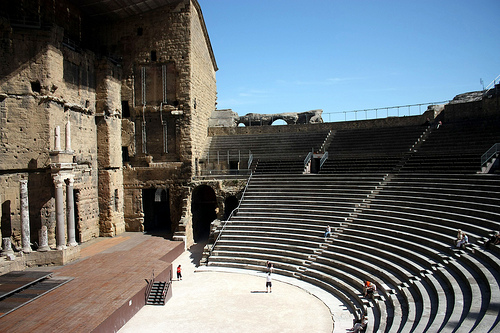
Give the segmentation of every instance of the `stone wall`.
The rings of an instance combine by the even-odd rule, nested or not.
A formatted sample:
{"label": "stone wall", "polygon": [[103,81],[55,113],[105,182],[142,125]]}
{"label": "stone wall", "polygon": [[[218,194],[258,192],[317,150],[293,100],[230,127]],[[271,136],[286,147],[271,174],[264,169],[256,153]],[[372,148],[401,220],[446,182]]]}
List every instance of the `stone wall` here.
{"label": "stone wall", "polygon": [[197,162],[202,156],[204,145],[207,139],[207,135],[208,121],[216,106],[216,79],[215,74],[217,66],[212,56],[212,51],[209,39],[204,28],[203,17],[199,6],[191,5],[191,49],[190,53],[191,71],[191,86],[190,90],[191,94],[190,113],[190,143],[186,142],[186,146],[191,146],[192,153],[191,164],[196,166]]}
{"label": "stone wall", "polygon": [[65,149],[66,124],[70,122],[74,167],[75,187],[79,196],[76,204],[79,208],[78,224],[77,229],[81,231],[80,240],[85,241],[98,235],[97,176],[97,157],[96,127],[93,115],[95,103],[94,55],[90,52],[81,50],[77,52],[67,47],[62,43],[64,31],[60,28],[55,26],[48,30],[14,29],[4,22],[2,33],[2,41],[0,71],[0,118],[2,130],[0,149],[0,167],[4,172],[5,185],[0,191],[0,199],[6,210],[11,209],[10,228],[13,233],[13,239],[17,242],[19,230],[19,179],[28,179],[32,243],[38,244],[38,231],[42,224],[49,228],[49,244],[53,246],[55,241],[53,184],[50,173],[50,162],[49,152],[54,149],[55,141],[54,130],[57,125],[61,130],[61,148]]}
{"label": "stone wall", "polygon": [[[16,247],[20,247],[20,216],[19,181],[28,178],[29,203],[32,243],[38,244],[38,231],[42,225],[48,226],[49,246],[56,246],[56,193],[53,177],[58,176],[73,179],[77,241],[84,242],[99,236],[113,236],[125,230],[144,231],[143,195],[145,190],[164,189],[169,193],[169,210],[172,232],[179,231],[191,241],[190,230],[191,179],[207,138],[208,119],[216,104],[216,73],[217,68],[199,4],[194,0],[168,1],[164,7],[119,21],[91,22],[72,1],[61,0],[56,7],[43,2],[31,12],[40,14],[41,25],[27,28],[12,27],[8,17],[0,18],[0,122],[2,131],[0,137],[0,200],[2,204],[1,232],[11,236]],[[56,151],[56,127],[60,129],[61,149]],[[66,187],[63,183],[62,204],[66,208]]]}

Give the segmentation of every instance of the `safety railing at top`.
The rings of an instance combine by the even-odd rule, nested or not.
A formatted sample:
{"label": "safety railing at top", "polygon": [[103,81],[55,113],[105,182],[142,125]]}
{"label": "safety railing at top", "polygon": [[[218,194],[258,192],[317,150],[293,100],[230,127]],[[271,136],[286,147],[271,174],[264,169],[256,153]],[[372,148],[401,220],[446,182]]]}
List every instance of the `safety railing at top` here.
{"label": "safety railing at top", "polygon": [[225,220],[223,225],[221,229],[218,234],[217,238],[214,241],[214,242],[209,251],[209,256],[211,256],[213,251],[223,232],[228,222],[239,209],[242,201],[243,201],[246,192],[249,184],[253,175],[251,172],[250,175],[248,179],[244,189],[241,197],[236,208],[232,210],[230,214],[226,220]]}
{"label": "safety railing at top", "polygon": [[[245,153],[242,154],[241,150],[237,150],[237,154],[233,153],[231,156],[231,151],[235,151],[230,149],[221,153],[218,149],[216,152],[215,157],[210,155],[210,149],[207,153],[207,163],[210,163],[211,160],[216,161],[218,165],[219,164],[224,160],[229,164],[232,160],[236,161],[236,157],[237,157],[237,161],[240,163],[243,157],[245,157]],[[249,149],[248,156],[248,166],[250,166],[253,160],[253,155],[251,151]],[[212,153],[213,155],[213,150]]]}
{"label": "safety railing at top", "polygon": [[[487,95],[489,91],[495,87],[498,81],[499,84],[500,82],[500,75],[498,75],[490,84],[483,89],[483,96]],[[482,83],[482,80],[481,81]]]}
{"label": "safety railing at top", "polygon": [[[323,113],[323,120],[326,122],[331,122],[342,121],[376,119],[380,118],[399,117],[420,115],[427,110],[427,107],[433,105],[445,104],[449,102],[449,100],[445,101],[425,103],[405,105],[386,107],[345,111],[327,113]],[[353,117],[349,116],[353,114]]]}
{"label": "safety railing at top", "polygon": [[484,166],[492,157],[500,152],[500,143],[495,143],[489,150],[482,155],[481,160],[481,166]]}

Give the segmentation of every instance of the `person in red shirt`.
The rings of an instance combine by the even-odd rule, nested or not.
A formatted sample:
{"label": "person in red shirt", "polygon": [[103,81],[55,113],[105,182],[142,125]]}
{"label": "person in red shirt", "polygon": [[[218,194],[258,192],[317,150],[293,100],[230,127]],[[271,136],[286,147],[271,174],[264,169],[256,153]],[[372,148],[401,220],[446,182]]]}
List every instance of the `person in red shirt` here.
{"label": "person in red shirt", "polygon": [[182,280],[181,267],[181,265],[178,265],[177,270],[177,280]]}

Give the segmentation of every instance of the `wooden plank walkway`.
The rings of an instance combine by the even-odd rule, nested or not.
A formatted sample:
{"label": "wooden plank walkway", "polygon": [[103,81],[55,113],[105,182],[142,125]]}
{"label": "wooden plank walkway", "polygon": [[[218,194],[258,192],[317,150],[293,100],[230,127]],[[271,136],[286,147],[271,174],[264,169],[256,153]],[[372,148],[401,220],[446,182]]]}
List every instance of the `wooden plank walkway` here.
{"label": "wooden plank walkway", "polygon": [[178,252],[183,243],[170,241],[163,238],[150,236],[139,233],[126,233],[126,236],[119,236],[112,239],[104,239],[96,242],[82,249],[86,257],[62,267],[51,267],[54,276],[73,277],[71,281],[24,306],[0,318],[0,332],[30,332],[39,331],[43,332],[56,331],[79,332],[91,332],[142,290],[146,285],[146,279],[150,279],[153,271],[157,275],[166,270],[171,268],[171,263],[161,260],[168,252]]}

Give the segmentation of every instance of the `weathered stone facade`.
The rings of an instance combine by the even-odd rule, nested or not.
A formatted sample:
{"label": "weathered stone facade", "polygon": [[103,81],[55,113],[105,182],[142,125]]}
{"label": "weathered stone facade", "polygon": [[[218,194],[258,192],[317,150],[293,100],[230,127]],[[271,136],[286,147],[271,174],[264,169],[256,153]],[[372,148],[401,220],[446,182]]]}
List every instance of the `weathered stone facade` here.
{"label": "weathered stone facade", "polygon": [[113,236],[126,231],[151,231],[159,226],[192,244],[191,194],[195,186],[192,182],[207,136],[208,120],[216,104],[216,77],[217,67],[199,4],[196,0],[161,0],[156,3],[157,8],[118,17],[106,9],[106,2],[96,3],[89,9],[72,0],[50,1],[29,0],[24,2],[0,4],[0,168],[1,236],[12,239],[15,251],[21,249],[21,215],[19,185],[21,180],[28,180],[30,235],[34,250],[40,245],[39,232],[43,225],[48,229],[48,243],[51,248],[65,248],[68,235],[66,212],[75,212],[76,242],[85,242],[99,236]]}

